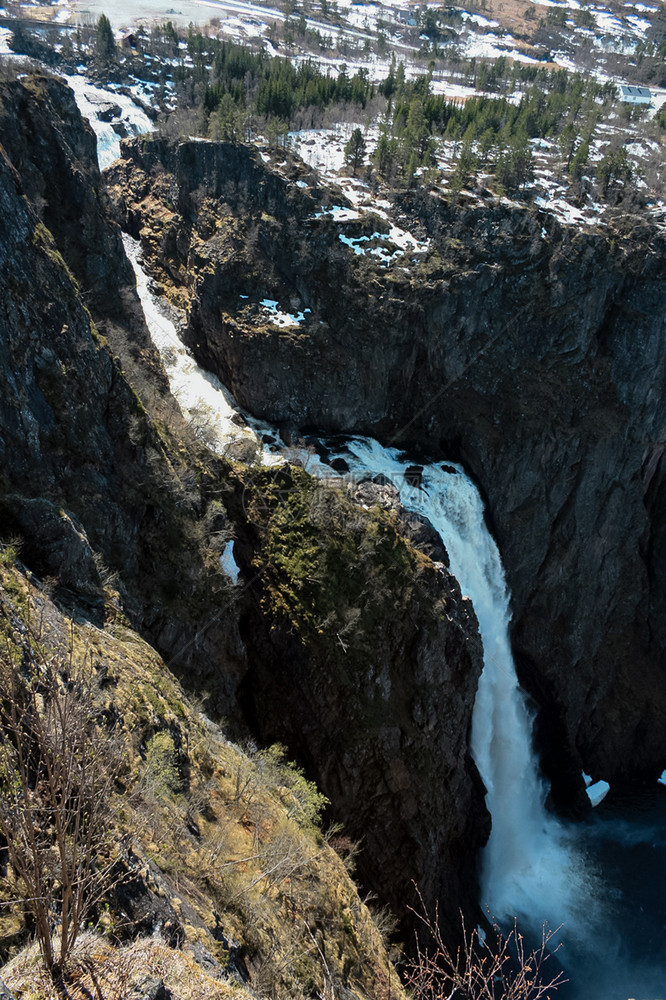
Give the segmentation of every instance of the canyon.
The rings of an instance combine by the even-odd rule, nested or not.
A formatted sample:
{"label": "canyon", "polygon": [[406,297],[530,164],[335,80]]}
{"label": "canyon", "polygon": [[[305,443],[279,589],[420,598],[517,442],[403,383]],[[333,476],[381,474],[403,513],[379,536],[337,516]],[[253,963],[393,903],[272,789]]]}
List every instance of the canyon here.
{"label": "canyon", "polygon": [[[1,293],[0,535],[21,537],[21,560],[39,579],[51,578],[61,608],[102,628],[113,613],[153,645],[190,694],[207,695],[207,709],[234,737],[284,744],[330,801],[331,814],[362,847],[356,867],[363,885],[391,906],[408,934],[414,881],[452,935],[460,909],[473,918],[478,894],[479,855],[491,829],[481,780],[469,752],[472,712],[483,655],[475,611],[449,569],[445,543],[426,521],[407,514],[390,482],[337,484],[307,475],[307,452],[325,458],[331,435],[365,434],[424,461],[462,462],[486,501],[486,518],[502,555],[511,596],[511,639],[519,677],[536,711],[536,739],[555,808],[578,818],[590,810],[581,771],[615,785],[655,780],[666,764],[666,573],[665,403],[664,232],[645,215],[612,212],[603,231],[565,227],[537,206],[449,199],[425,189],[397,192],[387,213],[360,212],[295,156],[223,142],[142,137],[122,141],[120,159],[100,176],[92,132],[64,83],[39,74],[2,85],[0,116]],[[180,325],[192,356],[226,385],[247,415],[273,423],[293,450],[288,464],[268,469],[245,448],[215,455],[183,419],[146,326],[120,231],[139,241],[143,266]],[[235,590],[219,565],[223,547],[232,538],[243,585]]]}
{"label": "canyon", "polygon": [[[139,138],[123,142],[121,158],[106,175],[116,218],[141,240],[147,266],[166,295],[184,312],[186,341],[201,364],[219,375],[245,409],[300,436],[333,432],[371,434],[383,442],[463,462],[487,499],[487,517],[500,546],[512,595],[512,639],[521,680],[536,702],[543,763],[559,806],[574,809],[581,800],[581,770],[613,782],[659,775],[663,761],[664,707],[664,400],[663,232],[644,217],[618,213],[605,231],[580,232],[533,208],[455,204],[421,191],[396,197],[396,219],[428,249],[397,254],[390,264],[344,245],[372,234],[391,245],[387,222],[371,216],[336,222],[336,197],[298,164],[271,170],[255,152],[225,144],[156,142]],[[263,299],[304,314],[304,322],[281,329],[260,313]]]}

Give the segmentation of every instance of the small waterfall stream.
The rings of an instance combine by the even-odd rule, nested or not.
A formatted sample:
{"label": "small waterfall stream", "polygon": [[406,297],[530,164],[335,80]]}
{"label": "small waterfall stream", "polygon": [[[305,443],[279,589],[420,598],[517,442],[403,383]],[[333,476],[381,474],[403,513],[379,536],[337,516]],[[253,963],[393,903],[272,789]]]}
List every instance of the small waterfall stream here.
{"label": "small waterfall stream", "polygon": [[[666,958],[651,953],[636,966],[632,957],[624,961],[623,928],[606,925],[599,900],[609,890],[596,875],[590,875],[578,838],[545,810],[545,794],[531,744],[532,718],[524,695],[518,685],[509,642],[509,597],[498,550],[484,523],[483,506],[477,490],[459,465],[424,464],[420,486],[405,474],[412,461],[396,449],[385,448],[372,439],[353,438],[329,443],[328,461],[343,458],[350,472],[341,475],[358,479],[385,475],[399,490],[402,503],[409,510],[427,517],[439,532],[449,553],[450,567],[477,612],[484,649],[484,663],[472,720],[472,752],[487,789],[487,803],[492,816],[492,833],[482,861],[482,903],[501,922],[516,916],[539,936],[544,920],[552,930],[564,924],[565,967],[575,984],[573,991],[563,990],[561,995],[579,1000],[654,1000],[665,978]],[[137,277],[137,286],[154,343],[160,352],[174,393],[186,417],[196,419],[204,406],[209,424],[207,442],[223,454],[233,443],[253,444],[261,464],[281,464],[284,459],[275,446],[263,447],[262,434],[280,442],[278,432],[251,418],[239,422],[237,403],[216,377],[198,367],[184,347],[175,328],[150,293],[148,280],[141,266],[138,243],[125,236],[125,246]],[[610,839],[619,846],[626,835],[609,834],[609,824],[601,822],[587,839],[599,858]],[[307,471],[330,478],[337,475],[330,465],[307,453]],[[657,864],[666,859],[666,840],[659,836]],[[231,549],[223,566],[231,576],[236,572]]]}

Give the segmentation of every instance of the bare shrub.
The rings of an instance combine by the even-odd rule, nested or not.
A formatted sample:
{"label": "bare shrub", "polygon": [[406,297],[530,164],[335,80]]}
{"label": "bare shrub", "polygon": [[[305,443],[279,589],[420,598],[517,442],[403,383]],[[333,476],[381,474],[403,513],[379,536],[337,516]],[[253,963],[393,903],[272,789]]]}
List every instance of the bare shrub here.
{"label": "bare shrub", "polygon": [[427,945],[423,945],[418,935],[416,958],[407,964],[405,973],[406,983],[416,1000],[538,1000],[550,997],[551,992],[567,981],[562,970],[552,976],[545,967],[550,957],[559,949],[559,945],[551,949],[549,946],[558,929],[553,932],[543,925],[541,945],[529,951],[515,921],[510,932],[505,936],[497,924],[493,922],[493,933],[484,942],[477,928],[468,931],[461,913],[462,943],[453,954],[443,939],[437,915],[430,917],[419,892],[420,910],[412,910],[424,929]]}
{"label": "bare shrub", "polygon": [[15,898],[32,920],[43,961],[57,989],[63,990],[63,969],[85,919],[110,884],[112,865],[104,855],[111,789],[120,758],[112,742],[95,723],[92,696],[92,671],[74,673],[70,658],[43,657],[25,639],[16,645],[7,637],[0,653],[0,832],[9,859],[7,878]]}

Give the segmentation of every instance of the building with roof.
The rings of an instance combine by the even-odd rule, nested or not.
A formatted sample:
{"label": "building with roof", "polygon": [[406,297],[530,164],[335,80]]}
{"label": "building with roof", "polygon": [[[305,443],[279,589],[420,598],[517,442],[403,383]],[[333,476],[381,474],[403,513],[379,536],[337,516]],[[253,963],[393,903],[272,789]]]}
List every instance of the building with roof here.
{"label": "building with roof", "polygon": [[650,105],[651,101],[651,94],[650,89],[646,87],[625,85],[620,85],[620,100],[625,103]]}

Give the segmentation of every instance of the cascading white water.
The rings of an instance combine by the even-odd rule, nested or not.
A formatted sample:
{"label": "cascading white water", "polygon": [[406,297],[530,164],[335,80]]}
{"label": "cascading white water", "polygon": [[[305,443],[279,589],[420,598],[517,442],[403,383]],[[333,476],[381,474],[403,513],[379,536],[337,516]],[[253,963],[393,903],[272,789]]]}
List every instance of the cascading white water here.
{"label": "cascading white water", "polygon": [[509,598],[499,552],[484,523],[483,504],[476,488],[458,465],[424,464],[420,486],[413,485],[413,476],[405,476],[411,461],[394,449],[388,449],[369,439],[350,439],[337,457],[345,459],[354,478],[385,476],[399,489],[402,503],[409,510],[426,516],[438,531],[448,551],[451,571],[476,610],[484,651],[484,664],[473,713],[472,752],[487,789],[487,805],[492,817],[492,833],[483,857],[482,902],[498,920],[520,916],[538,926],[547,920],[552,930],[563,924],[578,924],[581,908],[586,907],[585,922],[590,923],[589,894],[583,890],[584,870],[561,825],[544,810],[546,792],[539,777],[531,741],[532,719],[517,680],[508,636]]}
{"label": "cascading white water", "polygon": [[198,365],[184,345],[174,324],[160,308],[150,291],[148,278],[140,262],[140,244],[126,234],[122,234],[124,247],[135,274],[138,293],[152,340],[159,352],[167,375],[172,393],[178,402],[185,417],[196,424],[209,445],[222,454],[232,451],[235,457],[241,457],[243,446],[265,464],[278,464],[283,460],[262,449],[260,437],[240,418],[238,408],[233,397],[216,376],[204,370]]}
{"label": "cascading white water", "polygon": [[[552,928],[572,920],[572,852],[566,847],[562,827],[544,811],[545,793],[538,776],[531,744],[531,721],[524,696],[518,685],[508,637],[509,599],[498,549],[484,523],[483,505],[477,490],[459,466],[424,465],[420,488],[404,475],[411,462],[395,449],[384,448],[375,440],[356,438],[347,441],[337,457],[344,458],[354,479],[384,475],[399,489],[402,503],[409,510],[426,516],[440,533],[449,554],[451,571],[472,603],[477,614],[484,650],[484,665],[473,714],[472,752],[487,789],[487,804],[492,817],[492,832],[483,860],[482,901],[499,920],[517,914],[540,923],[547,918]],[[147,278],[140,264],[138,243],[124,236],[126,250],[134,268],[138,289],[151,335],[164,360],[173,391],[187,417],[206,408],[221,451],[233,440],[250,440],[259,445],[259,435],[232,420],[237,413],[233,399],[217,378],[199,368],[182,345],[175,326],[160,312],[149,291]],[[308,471],[329,477],[336,475],[329,465],[308,454]],[[276,456],[264,450],[263,462],[275,464]]]}
{"label": "cascading white water", "polygon": [[[399,489],[404,507],[427,516],[441,534],[449,553],[452,571],[474,603],[483,640],[485,664],[477,695],[472,728],[472,750],[487,788],[487,803],[493,819],[492,834],[483,859],[482,900],[499,919],[519,914],[537,929],[544,919],[586,939],[578,970],[579,1000],[625,1000],[629,995],[652,1000],[661,989],[666,956],[656,954],[664,944],[652,946],[648,960],[637,966],[634,956],[623,957],[627,920],[614,932],[602,923],[596,900],[600,894],[600,882],[588,880],[570,835],[544,810],[544,793],[531,746],[531,718],[525,699],[518,686],[508,640],[509,604],[500,557],[483,521],[483,509],[478,493],[459,467],[425,465],[422,489],[414,488],[404,476],[408,460],[368,439],[348,441],[343,453],[354,476],[387,475]],[[174,326],[155,305],[138,258],[138,245],[128,239],[125,245],[135,270],[139,292],[153,339],[162,356],[173,391],[187,417],[200,427],[203,414],[207,442],[222,453],[233,447],[256,449],[261,464],[279,464],[283,459],[261,446],[261,435],[267,431],[278,441],[279,434],[253,420],[257,433],[239,419],[235,401],[215,376],[201,369],[187,353]],[[151,124],[131,101],[95,90],[85,79],[72,81],[81,111],[90,117],[97,134],[100,164],[106,167],[118,154],[118,136],[96,115],[95,102],[108,96],[123,106],[123,116],[133,132],[143,132]],[[238,575],[231,542],[220,563],[234,583]],[[329,477],[335,474],[329,466],[309,459],[309,470]],[[663,863],[655,866],[655,884],[661,885]],[[628,918],[641,930],[635,909]],[[654,842],[652,830],[638,834]],[[661,914],[660,904],[652,912]]]}

